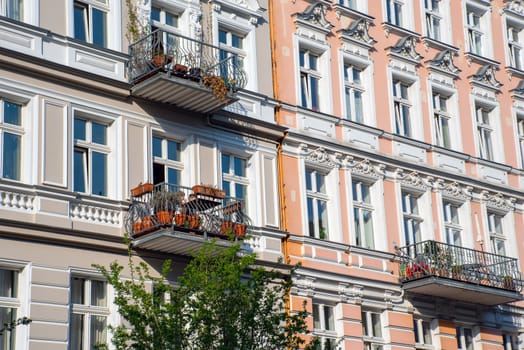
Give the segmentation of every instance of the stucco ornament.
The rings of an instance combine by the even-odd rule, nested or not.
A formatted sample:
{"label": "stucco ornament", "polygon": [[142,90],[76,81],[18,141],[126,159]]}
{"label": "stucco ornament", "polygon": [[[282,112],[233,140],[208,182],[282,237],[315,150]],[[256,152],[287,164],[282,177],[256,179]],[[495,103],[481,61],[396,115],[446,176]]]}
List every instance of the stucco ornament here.
{"label": "stucco ornament", "polygon": [[351,172],[355,174],[359,174],[368,177],[376,178],[376,179],[384,177],[385,173],[384,174],[385,165],[382,164],[378,165],[373,164],[367,159],[363,160],[358,162],[354,162],[348,166],[352,167],[351,168]]}
{"label": "stucco ornament", "polygon": [[491,193],[487,190],[483,190],[480,194],[481,199],[485,202],[487,207],[500,210],[507,211],[513,210],[515,205],[516,199],[514,198],[507,198],[501,193]]}
{"label": "stucco ornament", "polygon": [[511,90],[511,92],[515,93],[519,95],[524,95],[524,80],[520,80],[520,81],[516,88]]}
{"label": "stucco ornament", "polygon": [[309,152],[308,151],[307,147],[303,149],[306,152],[305,157],[307,161],[318,164],[323,165],[334,168],[338,166],[338,164],[335,159],[334,161],[333,159],[323,147],[320,147],[316,149]]}
{"label": "stucco ornament", "polygon": [[490,64],[482,66],[476,73],[470,77],[476,82],[488,85],[494,88],[498,88],[502,86],[502,84],[496,79],[495,75],[496,67],[491,64]]}
{"label": "stucco ornament", "polygon": [[460,69],[455,66],[453,60],[453,53],[449,50],[445,50],[436,55],[434,59],[430,61],[431,65],[454,74],[460,73]]}
{"label": "stucco ornament", "polygon": [[370,20],[363,18],[361,18],[352,22],[347,28],[340,31],[343,35],[351,38],[355,40],[363,43],[367,45],[373,45],[377,42],[370,36],[368,31],[371,24]]}
{"label": "stucco ornament", "polygon": [[423,57],[418,53],[417,53],[415,49],[417,38],[413,36],[409,35],[402,38],[392,47],[391,46],[391,51],[405,57],[415,60],[419,61]]}
{"label": "stucco ornament", "polygon": [[304,12],[297,14],[298,18],[307,21],[313,25],[319,26],[325,29],[330,30],[333,26],[326,18],[327,6],[322,3],[315,3],[310,5],[306,8]]}
{"label": "stucco ornament", "polygon": [[404,170],[402,169],[397,169],[396,174],[397,179],[399,179],[402,184],[402,185],[410,187],[421,191],[425,191],[430,187],[426,181],[415,171],[408,174],[404,174]]}
{"label": "stucco ornament", "polygon": [[440,189],[445,196],[449,198],[457,199],[463,202],[471,198],[471,187],[465,187],[457,182],[441,182]]}
{"label": "stucco ornament", "polygon": [[313,295],[314,291],[315,278],[310,276],[301,275],[297,275],[294,285],[297,294],[305,296],[309,296]]}
{"label": "stucco ornament", "polygon": [[505,8],[508,10],[515,12],[521,15],[524,15],[524,1],[520,0],[512,0],[507,3]]}

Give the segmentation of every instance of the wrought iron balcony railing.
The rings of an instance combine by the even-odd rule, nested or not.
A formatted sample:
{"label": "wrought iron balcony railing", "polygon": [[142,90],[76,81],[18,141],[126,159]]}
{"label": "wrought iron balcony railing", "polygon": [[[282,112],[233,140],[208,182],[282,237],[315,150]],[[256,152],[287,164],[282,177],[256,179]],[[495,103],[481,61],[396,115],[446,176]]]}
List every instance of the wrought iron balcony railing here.
{"label": "wrought iron balcony railing", "polygon": [[509,257],[433,241],[425,241],[403,247],[398,249],[401,261],[400,268],[400,276],[401,282],[406,283],[429,276],[454,280],[466,283],[498,288],[517,292],[521,292],[523,285],[517,259]]}
{"label": "wrought iron balcony railing", "polygon": [[129,66],[129,77],[132,84],[140,81],[155,72],[162,71],[175,76],[198,82],[206,83],[206,77],[220,77],[228,89],[233,91],[245,87],[247,80],[245,72],[241,66],[241,59],[234,53],[212,45],[180,35],[158,29],[130,45],[129,50],[131,60]]}
{"label": "wrought iron balcony railing", "polygon": [[205,186],[194,186],[190,188],[166,183],[162,183],[155,186],[149,184],[138,186],[137,191],[143,187],[144,191],[132,194],[133,199],[129,209],[127,224],[127,229],[132,238],[137,238],[162,229],[170,228],[177,231],[205,236],[211,236],[228,239],[233,235],[238,238],[243,238],[251,224],[249,218],[244,212],[244,201],[230,197],[226,197],[224,191]]}

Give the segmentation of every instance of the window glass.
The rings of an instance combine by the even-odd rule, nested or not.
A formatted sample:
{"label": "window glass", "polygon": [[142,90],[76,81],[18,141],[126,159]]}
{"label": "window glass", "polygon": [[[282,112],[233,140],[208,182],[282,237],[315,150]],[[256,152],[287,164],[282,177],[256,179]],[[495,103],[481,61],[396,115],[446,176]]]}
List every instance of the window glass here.
{"label": "window glass", "polygon": [[21,136],[6,132],[4,132],[3,137],[3,177],[6,178],[16,180],[20,180],[21,172]]}
{"label": "window glass", "polygon": [[107,178],[106,180],[107,172],[107,158],[106,154],[101,153],[97,152],[92,152],[92,163],[93,161],[92,170],[92,194],[103,196],[107,196]]}
{"label": "window glass", "polygon": [[75,118],[74,123],[74,138],[75,140],[79,140],[86,141],[86,127],[87,123],[86,120],[80,119]]}
{"label": "window glass", "polygon": [[86,165],[87,167],[86,160],[86,151],[83,149],[76,149],[75,147],[73,164],[74,170],[73,168],[74,176],[74,185],[73,190],[77,192],[86,193],[86,170],[87,172]]}
{"label": "window glass", "polygon": [[16,103],[13,103],[8,101],[4,101],[4,123],[20,126],[21,126],[21,105]]}
{"label": "window glass", "polygon": [[105,125],[93,122],[92,125],[92,142],[98,144],[105,145],[107,144],[107,140],[106,131],[107,127]]}
{"label": "window glass", "polygon": [[74,37],[79,40],[86,41],[87,39],[87,35],[86,31],[87,25],[87,9],[86,5],[75,2],[74,7]]}
{"label": "window glass", "polygon": [[92,19],[92,24],[93,38],[92,43],[103,47],[107,47],[106,29],[107,27],[106,13],[105,12],[95,8],[93,8],[92,13],[93,21]]}

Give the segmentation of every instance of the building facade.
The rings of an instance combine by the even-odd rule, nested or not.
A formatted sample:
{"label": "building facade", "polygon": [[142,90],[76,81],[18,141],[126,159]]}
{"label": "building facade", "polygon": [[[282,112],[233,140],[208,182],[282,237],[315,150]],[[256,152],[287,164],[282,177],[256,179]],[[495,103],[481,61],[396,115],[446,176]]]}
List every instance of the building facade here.
{"label": "building facade", "polygon": [[158,270],[166,257],[174,260],[173,279],[181,271],[192,251],[211,237],[227,245],[225,233],[250,234],[243,244],[266,263],[299,263],[290,300],[292,312],[306,303],[312,333],[322,339],[322,349],[524,349],[521,269],[524,211],[524,72],[523,57],[524,3],[517,0],[346,0],[334,1],[212,0],[154,0],[148,1],[88,0],[0,0],[0,324],[28,315],[33,322],[0,336],[0,349],[90,349],[98,342],[109,342],[108,325],[122,322],[112,304],[112,291],[91,264],[128,263],[124,234],[129,233],[135,258]]}

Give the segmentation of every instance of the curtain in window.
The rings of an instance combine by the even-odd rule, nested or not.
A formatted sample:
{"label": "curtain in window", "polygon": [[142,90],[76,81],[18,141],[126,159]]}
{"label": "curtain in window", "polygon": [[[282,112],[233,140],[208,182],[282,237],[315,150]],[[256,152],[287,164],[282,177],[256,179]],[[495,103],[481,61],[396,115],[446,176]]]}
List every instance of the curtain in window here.
{"label": "curtain in window", "polygon": [[23,0],[7,0],[6,7],[6,15],[7,17],[15,20],[22,21],[23,19]]}

